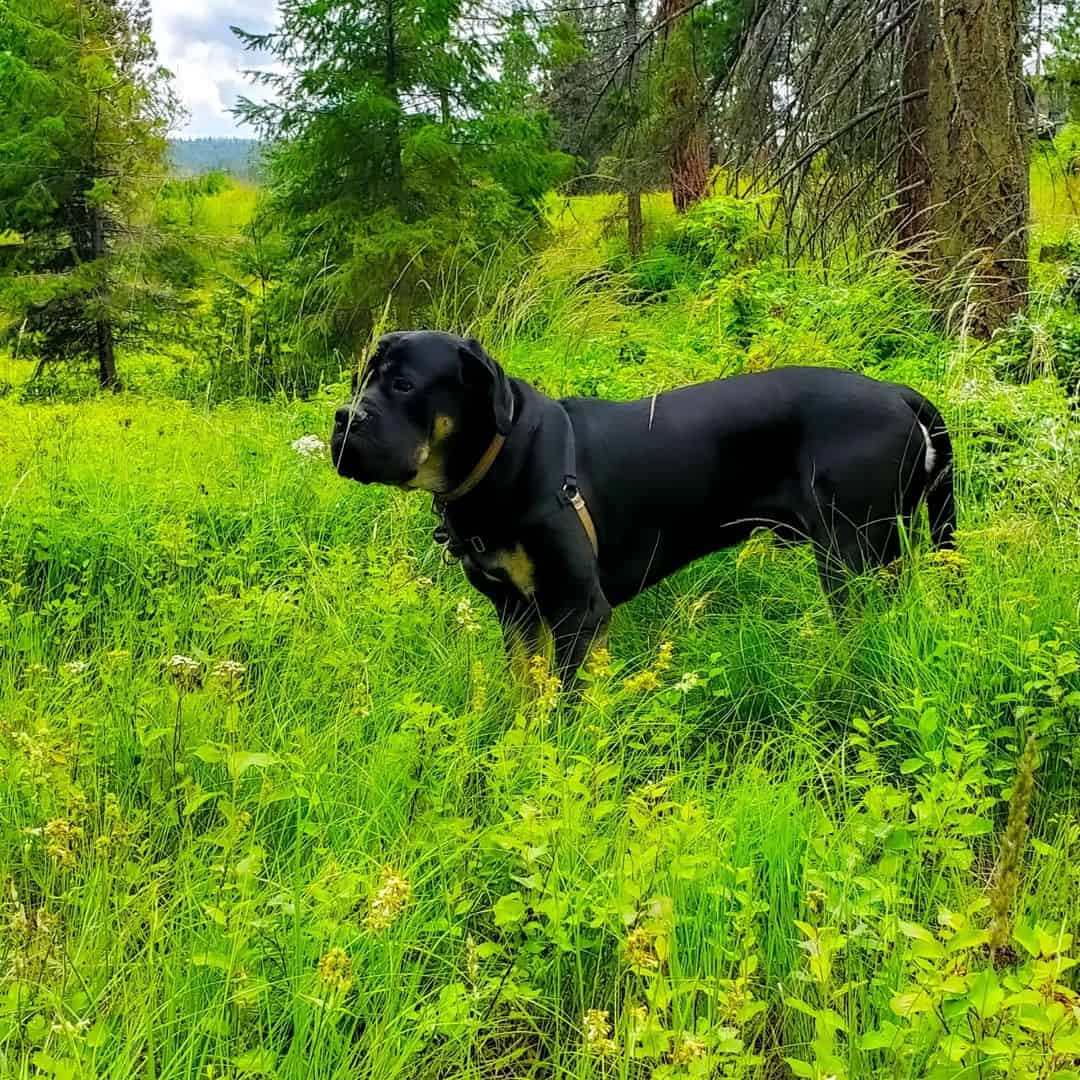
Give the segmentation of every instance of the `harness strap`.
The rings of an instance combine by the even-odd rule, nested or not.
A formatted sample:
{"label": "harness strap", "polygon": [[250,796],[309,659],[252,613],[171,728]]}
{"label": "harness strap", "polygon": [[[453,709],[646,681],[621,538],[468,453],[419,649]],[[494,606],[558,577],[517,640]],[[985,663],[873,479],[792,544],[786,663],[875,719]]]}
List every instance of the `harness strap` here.
{"label": "harness strap", "polygon": [[574,428],[569,414],[561,403],[557,403],[564,417],[566,429],[566,437],[564,449],[565,464],[562,493],[576,512],[593,550],[594,556],[599,556],[598,539],[594,523],[577,483],[576,470],[576,446]]}
{"label": "harness strap", "polygon": [[[564,447],[564,470],[562,488],[553,498],[554,505],[550,505],[547,497],[542,501],[540,510],[514,523],[520,528],[534,524],[567,506],[574,509],[592,548],[594,556],[598,556],[598,538],[594,522],[577,484],[576,471],[576,450],[573,426],[568,413],[560,404],[567,431]],[[484,540],[480,535],[460,539],[449,523],[446,504],[460,498],[476,487],[487,474],[505,443],[505,438],[497,433],[483,456],[463,482],[448,494],[434,496],[433,508],[442,521],[433,534],[436,542],[444,546],[448,556],[458,558],[470,548],[480,555],[487,550]]]}
{"label": "harness strap", "polygon": [[593,519],[579,490],[570,499],[571,504],[575,510],[590,542],[595,556],[598,556],[598,540]]}

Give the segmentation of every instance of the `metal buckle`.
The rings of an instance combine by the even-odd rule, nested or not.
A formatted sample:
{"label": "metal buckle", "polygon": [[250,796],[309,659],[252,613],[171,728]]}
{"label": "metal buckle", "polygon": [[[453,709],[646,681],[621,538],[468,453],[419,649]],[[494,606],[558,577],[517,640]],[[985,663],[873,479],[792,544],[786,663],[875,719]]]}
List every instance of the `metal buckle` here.
{"label": "metal buckle", "polygon": [[483,540],[478,536],[474,536],[469,539],[469,542],[472,546],[475,552],[482,555],[486,550]]}

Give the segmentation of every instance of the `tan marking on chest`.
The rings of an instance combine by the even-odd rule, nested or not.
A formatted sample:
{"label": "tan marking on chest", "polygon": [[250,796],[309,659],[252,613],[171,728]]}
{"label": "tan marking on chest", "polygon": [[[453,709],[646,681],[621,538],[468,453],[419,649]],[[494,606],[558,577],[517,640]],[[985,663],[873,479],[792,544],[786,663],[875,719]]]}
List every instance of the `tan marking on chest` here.
{"label": "tan marking on chest", "polygon": [[497,551],[483,561],[485,572],[495,569],[500,570],[523,596],[531,598],[535,592],[534,565],[522,546],[519,544],[512,548]]}

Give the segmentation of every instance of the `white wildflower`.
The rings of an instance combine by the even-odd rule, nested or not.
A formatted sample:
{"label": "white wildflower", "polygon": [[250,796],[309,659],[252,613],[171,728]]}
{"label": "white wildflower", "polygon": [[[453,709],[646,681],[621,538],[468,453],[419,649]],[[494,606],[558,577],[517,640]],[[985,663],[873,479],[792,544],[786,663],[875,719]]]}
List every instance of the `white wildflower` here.
{"label": "white wildflower", "polygon": [[296,453],[305,458],[318,458],[325,457],[328,453],[327,444],[319,437],[315,435],[306,435],[292,442],[291,447]]}
{"label": "white wildflower", "polygon": [[681,693],[685,694],[689,693],[700,685],[702,681],[698,673],[693,670],[682,675],[675,685],[675,689]]}
{"label": "white wildflower", "polygon": [[458,603],[456,607],[455,617],[458,625],[464,630],[469,633],[474,633],[480,629],[480,625],[476,620],[471,602],[467,598],[463,598]]}
{"label": "white wildflower", "polygon": [[166,674],[181,692],[188,692],[200,688],[201,684],[201,665],[195,660],[189,657],[181,655],[173,655],[164,665]]}

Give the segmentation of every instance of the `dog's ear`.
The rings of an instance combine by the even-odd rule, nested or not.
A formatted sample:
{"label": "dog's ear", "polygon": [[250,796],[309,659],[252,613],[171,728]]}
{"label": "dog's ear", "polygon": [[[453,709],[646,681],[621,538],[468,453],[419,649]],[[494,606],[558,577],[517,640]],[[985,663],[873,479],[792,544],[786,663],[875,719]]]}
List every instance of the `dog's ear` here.
{"label": "dog's ear", "polygon": [[470,337],[459,348],[460,371],[462,382],[468,387],[482,387],[490,398],[497,433],[504,436],[508,435],[511,428],[513,409],[513,396],[509,380],[504,370],[494,359],[490,357],[476,339]]}

